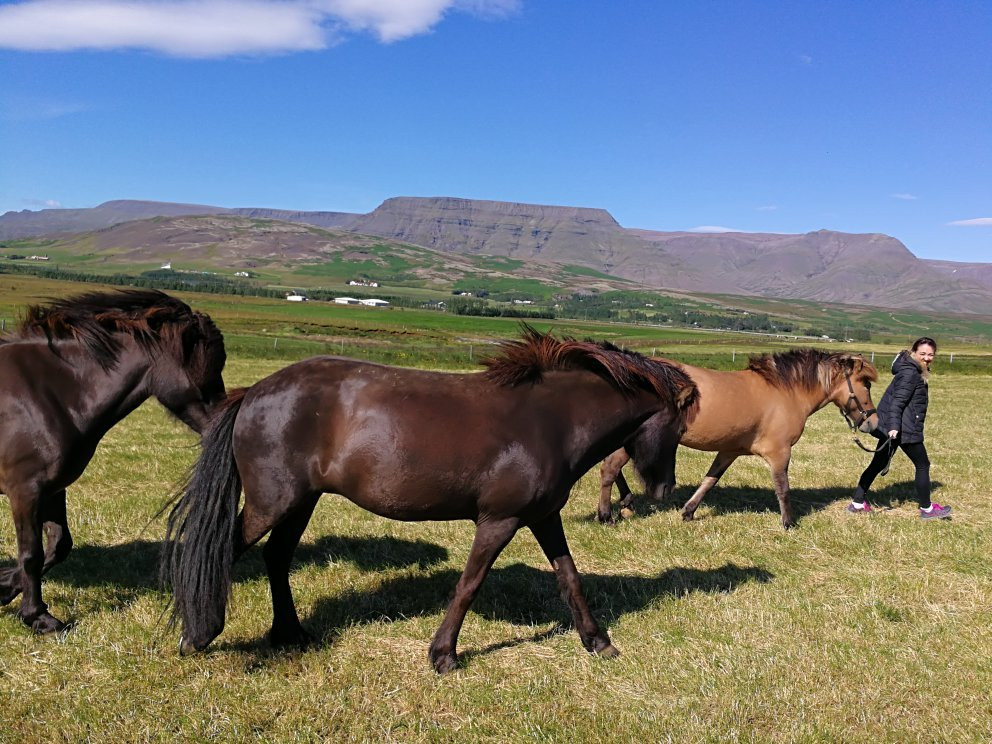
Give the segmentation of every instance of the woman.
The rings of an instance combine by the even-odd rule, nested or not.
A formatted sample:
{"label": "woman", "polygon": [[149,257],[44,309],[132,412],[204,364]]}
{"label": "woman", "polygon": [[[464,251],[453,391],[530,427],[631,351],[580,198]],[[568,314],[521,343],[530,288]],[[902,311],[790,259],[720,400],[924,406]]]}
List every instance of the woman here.
{"label": "woman", "polygon": [[924,444],[924,425],[928,403],[928,380],[931,363],[935,357],[937,346],[933,338],[923,337],[916,340],[909,351],[901,351],[892,364],[893,379],[880,401],[877,409],[879,424],[874,434],[882,444],[861,476],[848,511],[861,514],[870,512],[871,508],[865,501],[867,492],[877,475],[886,470],[897,446],[903,450],[915,466],[915,487],[920,509],[920,517],[926,520],[951,518],[951,508],[931,502],[930,464]]}

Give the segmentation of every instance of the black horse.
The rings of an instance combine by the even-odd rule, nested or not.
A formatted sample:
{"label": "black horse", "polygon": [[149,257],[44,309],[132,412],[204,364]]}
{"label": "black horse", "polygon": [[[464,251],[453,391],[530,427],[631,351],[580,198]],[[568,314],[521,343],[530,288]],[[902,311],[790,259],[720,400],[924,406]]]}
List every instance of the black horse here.
{"label": "black horse", "polygon": [[[245,390],[232,393],[204,436],[202,454],[171,516],[161,573],[174,592],[173,620],[183,620],[182,652],[204,649],[223,629],[233,561],[271,529],[264,553],[274,606],[270,639],[274,645],[307,642],[293,602],[288,576],[292,556],[322,492],[338,493],[380,516],[409,521],[471,519],[477,530],[467,564],[428,655],[439,673],[456,668],[456,639],[468,609],[495,559],[521,526],[530,528],[554,568],[586,650],[608,656],[618,653],[589,612],[563,530],[560,513],[576,480],[600,459],[624,443],[644,421],[657,414],[663,428],[683,430],[697,393],[694,384],[677,367],[605,344],[555,339],[526,327],[523,340],[506,342],[482,373],[454,374],[397,368],[336,357],[317,357],[286,367]],[[245,506],[237,514],[243,485]]]}
{"label": "black horse", "polygon": [[[0,337],[0,491],[9,497],[17,538],[17,566],[0,571],[0,603],[7,604],[23,591],[20,613],[22,621],[40,634],[61,630],[65,625],[50,614],[41,594],[41,576],[68,555],[73,543],[67,526],[65,489],[81,475],[106,432],[150,396],[157,398],[166,408],[198,433],[206,427],[209,409],[225,395],[222,372],[226,359],[222,335],[207,315],[193,312],[185,303],[158,291],[129,290],[113,292],[95,292],[30,308],[14,333]],[[43,552],[42,530],[48,546]]]}

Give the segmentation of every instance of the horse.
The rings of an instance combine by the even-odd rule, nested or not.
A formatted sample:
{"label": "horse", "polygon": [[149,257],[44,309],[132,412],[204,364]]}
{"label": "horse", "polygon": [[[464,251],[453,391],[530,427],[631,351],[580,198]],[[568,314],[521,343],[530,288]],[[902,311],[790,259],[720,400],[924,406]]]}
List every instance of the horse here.
{"label": "horse", "polygon": [[288,366],[246,389],[232,392],[204,437],[202,453],[169,516],[161,570],[162,582],[172,590],[170,626],[182,619],[181,654],[203,650],[223,629],[233,561],[270,530],[263,552],[272,598],[273,618],[268,637],[273,646],[306,645],[310,640],[297,615],[288,579],[292,555],[322,493],[339,494],[376,515],[403,521],[473,520],[476,528],[469,558],[429,650],[429,661],[439,675],[457,668],[456,640],[468,609],[498,555],[522,526],[530,529],[553,568],[586,651],[609,657],[619,653],[590,614],[559,516],[577,479],[631,436],[647,418],[656,417],[660,427],[681,430],[695,405],[696,388],[686,374],[672,365],[603,343],[555,338],[524,325],[521,338],[503,341],[480,372],[450,373],[399,368],[334,356],[315,357]]}
{"label": "horse", "polygon": [[[168,410],[197,433],[205,429],[211,407],[225,396],[222,372],[226,359],[222,334],[207,315],[193,311],[182,301],[155,290],[127,290],[110,292],[93,292],[30,307],[14,331],[0,338],[0,492],[8,495],[16,531],[17,566],[0,570],[0,603],[7,604],[23,591],[19,615],[22,621],[40,635],[63,630],[66,624],[51,615],[42,599],[41,577],[66,558],[73,546],[66,515],[66,489],[81,475],[107,431],[149,397],[156,397]],[[43,553],[42,531],[48,547]]]}
{"label": "horse", "polygon": [[[764,459],[770,469],[784,528],[792,528],[796,521],[790,505],[788,471],[792,448],[801,437],[808,417],[831,402],[835,403],[852,429],[868,432],[876,428],[878,419],[870,394],[871,382],[879,379],[875,367],[860,355],[830,352],[809,348],[750,357],[747,370],[719,371],[683,364],[677,364],[699,387],[701,406],[680,440],[669,435],[667,444],[659,443],[650,420],[642,427],[654,450],[661,450],[661,460],[650,464],[654,472],[648,491],[659,501],[675,488],[675,451],[680,443],[693,449],[718,452],[700,486],[682,508],[682,520],[691,521],[702,499],[740,455],[758,455]],[[640,454],[635,436],[630,444],[612,454],[601,465],[601,489],[597,517],[600,522],[611,523],[611,486],[616,482],[621,493],[621,515],[630,511],[630,490],[620,470],[632,457],[640,473]]]}

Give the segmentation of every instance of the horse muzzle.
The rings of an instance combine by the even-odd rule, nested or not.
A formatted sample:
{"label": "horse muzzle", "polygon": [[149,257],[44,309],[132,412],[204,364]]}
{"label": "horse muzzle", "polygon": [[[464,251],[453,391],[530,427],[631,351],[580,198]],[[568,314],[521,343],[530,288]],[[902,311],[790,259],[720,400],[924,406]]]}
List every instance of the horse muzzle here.
{"label": "horse muzzle", "polygon": [[869,433],[878,428],[878,417],[877,413],[874,413],[863,420],[861,424],[858,427],[859,431],[863,433]]}

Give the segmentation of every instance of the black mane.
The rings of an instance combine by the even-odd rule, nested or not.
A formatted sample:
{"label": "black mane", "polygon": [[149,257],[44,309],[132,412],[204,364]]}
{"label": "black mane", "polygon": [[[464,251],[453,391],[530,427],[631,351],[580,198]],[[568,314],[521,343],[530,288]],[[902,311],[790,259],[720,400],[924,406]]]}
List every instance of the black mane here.
{"label": "black mane", "polygon": [[185,303],[158,290],[130,289],[105,292],[91,292],[64,299],[52,299],[49,303],[30,306],[15,330],[5,338],[6,342],[35,337],[44,337],[55,352],[55,341],[69,339],[77,341],[85,347],[104,369],[115,366],[121,348],[120,335],[128,335],[147,347],[163,342],[163,329],[169,327],[171,336],[174,332],[181,335],[186,328],[198,324],[195,315]]}

